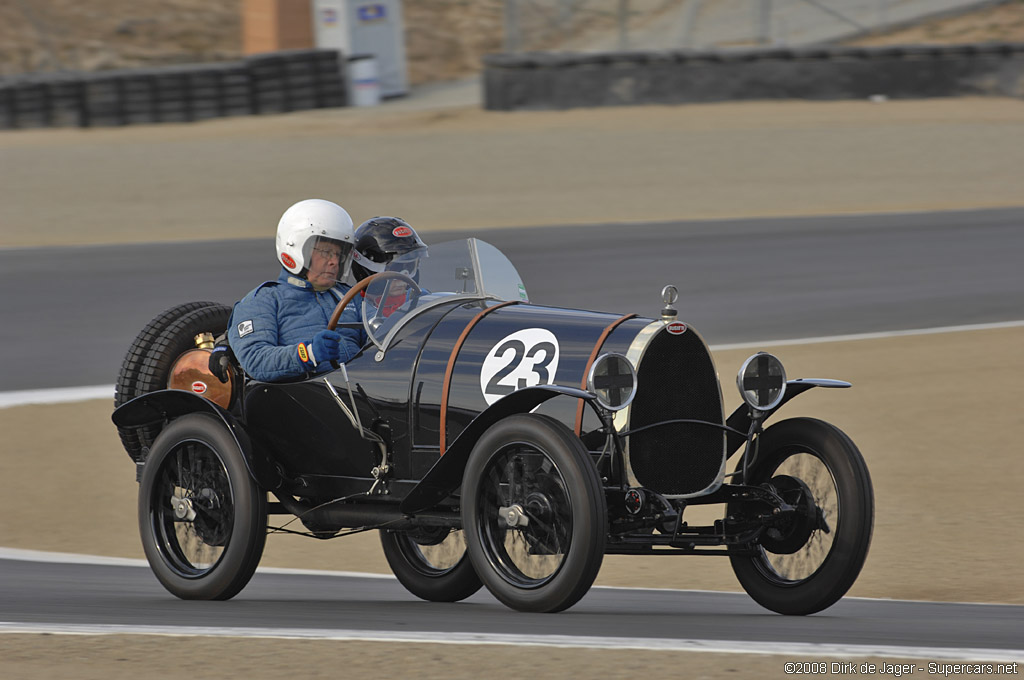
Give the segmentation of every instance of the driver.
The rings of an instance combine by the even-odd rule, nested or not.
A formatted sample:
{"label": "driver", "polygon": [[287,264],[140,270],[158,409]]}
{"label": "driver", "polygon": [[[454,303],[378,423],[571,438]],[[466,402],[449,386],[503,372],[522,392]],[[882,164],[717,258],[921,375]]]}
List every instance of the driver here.
{"label": "driver", "polygon": [[[276,238],[277,258],[283,267],[277,280],[263,283],[235,304],[229,323],[228,342],[245,372],[258,381],[273,381],[330,370],[332,361],[347,361],[356,356],[366,339],[362,328],[340,328],[336,331],[326,329],[330,316],[350,286],[338,282],[348,274],[355,237],[352,218],[341,206],[323,199],[307,199],[294,204],[285,211],[278,224]],[[361,321],[360,305],[348,305],[338,323],[357,323]]]}
{"label": "driver", "polygon": [[[379,216],[365,221],[355,231],[355,248],[353,254],[352,273],[357,282],[377,273],[385,271],[395,271],[405,274],[418,283],[420,260],[428,256],[426,245],[407,222],[397,217]],[[404,304],[407,298],[407,283],[393,278],[386,284],[384,305],[380,305],[380,300],[371,297],[371,301],[380,309],[379,313],[386,317]]]}

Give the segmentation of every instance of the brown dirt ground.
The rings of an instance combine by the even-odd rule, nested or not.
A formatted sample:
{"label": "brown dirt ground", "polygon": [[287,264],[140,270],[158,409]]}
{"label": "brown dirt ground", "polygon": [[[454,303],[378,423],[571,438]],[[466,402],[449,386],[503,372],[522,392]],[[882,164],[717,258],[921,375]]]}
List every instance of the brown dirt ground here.
{"label": "brown dirt ground", "polygon": [[990,7],[976,11],[940,19],[936,19],[900,29],[878,33],[853,40],[849,43],[870,46],[905,44],[960,44],[980,42],[1024,42],[1024,0],[1012,0],[1006,4]]}
{"label": "brown dirt ground", "polygon": [[358,223],[378,213],[403,215],[421,230],[662,220],[964,209],[1021,205],[1024,144],[1008,143],[1024,138],[1024,104],[1017,99],[963,99],[914,101],[771,102],[609,108],[558,112],[489,112],[470,107],[433,110],[333,109],[278,116],[213,120],[191,125],[134,126],[122,129],[25,130],[0,133],[0,246],[15,246],[270,236],[284,207],[303,197],[322,196],[342,203]]}
{"label": "brown dirt ground", "polygon": [[[442,678],[446,680],[477,680],[491,673],[503,680],[535,680],[539,678],[591,678],[633,680],[640,674],[665,678],[754,680],[785,677],[784,664],[793,661],[820,661],[824,659],[744,654],[618,651],[466,645],[278,640],[274,641],[160,637],[130,636],[89,637],[0,635],[0,654],[8,677],[23,680],[74,678],[78,680],[135,680],[154,677],[168,669],[187,665],[189,677],[201,679],[226,677],[276,680],[298,673],[307,680],[333,680],[347,676],[383,678]],[[855,658],[856,664],[873,663],[879,669],[883,663],[926,666],[927,661],[872,658]],[[46,651],[59,649],[59,655],[43,656]]]}

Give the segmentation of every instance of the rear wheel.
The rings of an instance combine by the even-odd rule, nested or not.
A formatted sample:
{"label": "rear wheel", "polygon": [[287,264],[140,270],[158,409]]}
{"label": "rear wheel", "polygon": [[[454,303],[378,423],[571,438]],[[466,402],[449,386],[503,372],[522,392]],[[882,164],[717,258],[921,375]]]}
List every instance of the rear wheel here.
{"label": "rear wheel", "polygon": [[490,592],[505,605],[521,611],[554,612],[569,608],[585,595],[596,577],[603,559],[607,520],[603,488],[589,453],[567,427],[550,417],[533,414],[521,414],[504,418],[487,430],[474,447],[464,474],[462,498],[463,524],[473,565]]}
{"label": "rear wheel", "polygon": [[191,414],[173,421],[158,436],[143,469],[138,506],[140,532],[145,553],[155,575],[168,591],[182,599],[227,600],[240,592],[251,578],[261,558],[266,536],[267,508],[266,495],[251,478],[238,445],[223,423],[206,414]]}
{"label": "rear wheel", "polygon": [[[823,610],[838,601],[854,583],[865,561],[870,543],[873,524],[873,493],[869,473],[860,452],[847,435],[837,428],[820,420],[800,418],[783,421],[769,428],[761,435],[757,457],[749,471],[748,484],[767,485],[798,511],[789,518],[766,529],[756,543],[742,547],[754,554],[734,554],[729,559],[740,584],[761,605],[780,614],[803,615]],[[727,514],[740,518],[764,511],[747,503],[731,503]]]}
{"label": "rear wheel", "polygon": [[424,600],[438,602],[456,602],[471,596],[480,589],[482,583],[474,570],[466,549],[465,535],[462,531],[438,528],[409,531],[394,531],[382,530],[380,534],[384,554],[395,576],[409,592]]}
{"label": "rear wheel", "polygon": [[[121,366],[115,389],[115,408],[143,394],[166,388],[171,368],[181,354],[196,347],[195,336],[206,331],[217,336],[225,330],[231,311],[230,307],[215,302],[190,302],[167,310],[152,320],[137,336],[130,347]],[[125,449],[135,461],[143,459],[143,449],[151,446],[159,432],[159,425],[130,429],[118,428],[118,432]]]}

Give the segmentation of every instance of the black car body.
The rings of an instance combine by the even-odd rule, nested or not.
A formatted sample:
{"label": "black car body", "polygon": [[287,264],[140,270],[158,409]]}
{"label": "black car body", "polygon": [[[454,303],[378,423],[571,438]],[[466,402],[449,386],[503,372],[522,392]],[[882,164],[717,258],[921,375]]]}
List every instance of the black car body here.
{"label": "black car body", "polygon": [[[738,380],[746,404],[726,415],[718,375],[706,343],[696,330],[676,318],[672,287],[663,292],[665,308],[659,318],[547,307],[531,302],[514,266],[490,244],[471,238],[431,247],[430,256],[414,275],[384,272],[362,282],[338,305],[361,304],[369,341],[359,356],[329,373],[276,383],[250,381],[235,366],[231,403],[219,405],[197,394],[217,378],[201,375],[188,390],[132,390],[130,357],[147,354],[138,338],[122,371],[115,422],[126,442],[137,436],[143,445],[128,449],[140,467],[140,526],[150,562],[165,587],[182,598],[227,598],[244,588],[262,553],[267,514],[295,515],[319,539],[368,528],[379,529],[388,561],[406,588],[427,600],[455,601],[486,585],[501,602],[520,610],[559,611],[586,594],[605,554],[718,553],[728,557],[743,587],[762,604],[780,613],[805,614],[830,606],[852,585],[867,554],[874,511],[869,475],[858,450],[844,433],[822,421],[794,418],[764,429],[763,423],[782,403],[811,387],[847,387],[837,380],[787,381],[780,361],[759,353],[742,365]],[[726,510],[714,525],[691,527],[682,518],[688,505],[723,504]],[[727,460],[739,452],[736,468],[729,474]],[[195,317],[211,307],[186,312]]]}

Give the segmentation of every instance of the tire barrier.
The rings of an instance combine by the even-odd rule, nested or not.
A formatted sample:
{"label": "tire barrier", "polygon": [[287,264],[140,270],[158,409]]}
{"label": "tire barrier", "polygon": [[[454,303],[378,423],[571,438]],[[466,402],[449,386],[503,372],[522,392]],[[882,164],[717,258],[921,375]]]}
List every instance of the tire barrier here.
{"label": "tire barrier", "polygon": [[308,109],[344,106],[348,104],[340,53],[335,50],[313,49],[277,52],[252,56],[241,61],[159,68],[83,73],[38,74],[0,80],[0,129],[60,126],[116,126],[142,123],[187,122],[219,117],[289,112]]}
{"label": "tire barrier", "polygon": [[796,99],[821,100],[855,99],[882,96],[893,99],[965,96],[999,96],[1024,97],[1024,43],[987,43],[945,46],[838,47],[701,51],[644,51],[597,53],[538,53],[490,55],[484,58],[484,107],[491,110],[559,109],[616,105],[671,104],[735,100]]}

